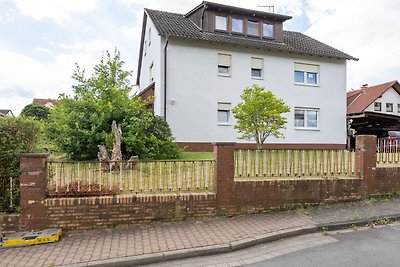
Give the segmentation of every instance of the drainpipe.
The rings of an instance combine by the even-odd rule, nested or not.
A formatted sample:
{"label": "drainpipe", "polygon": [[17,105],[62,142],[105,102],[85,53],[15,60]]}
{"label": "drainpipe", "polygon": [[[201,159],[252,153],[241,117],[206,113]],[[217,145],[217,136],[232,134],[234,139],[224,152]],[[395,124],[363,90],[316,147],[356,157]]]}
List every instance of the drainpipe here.
{"label": "drainpipe", "polygon": [[167,113],[166,115],[167,107],[167,49],[169,41],[169,36],[167,36],[166,39],[166,43],[164,49],[164,119],[166,122],[167,118]]}

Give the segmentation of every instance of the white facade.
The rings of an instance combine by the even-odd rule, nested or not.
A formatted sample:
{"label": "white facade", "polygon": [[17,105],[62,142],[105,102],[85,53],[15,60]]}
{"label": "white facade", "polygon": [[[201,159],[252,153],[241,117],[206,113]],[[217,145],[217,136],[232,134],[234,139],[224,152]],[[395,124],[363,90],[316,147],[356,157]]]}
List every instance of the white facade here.
{"label": "white facade", "polygon": [[[379,113],[394,115],[400,115],[400,96],[398,92],[394,89],[390,88],[379,98],[374,101],[374,103],[370,104],[364,111],[378,112]],[[380,103],[381,110],[376,109],[375,108],[375,103]],[[390,106],[392,106],[392,109],[390,109]]]}
{"label": "white facade", "polygon": [[155,114],[161,115],[163,110],[163,98],[162,94],[163,80],[163,65],[164,59],[163,52],[165,41],[157,32],[156,28],[151,20],[152,19],[147,19],[146,27],[145,32],[143,48],[142,62],[140,80],[140,90],[144,89],[149,85],[154,82],[155,84],[155,100],[154,104]]}
{"label": "white facade", "polygon": [[[149,71],[152,63],[155,86],[155,114],[161,116],[165,115],[177,142],[250,142],[246,140],[238,139],[239,134],[234,127],[235,121],[231,111],[229,123],[218,123],[218,103],[230,103],[232,108],[240,102],[240,96],[243,90],[253,84],[264,86],[280,98],[290,107],[291,111],[285,114],[288,122],[284,131],[285,139],[268,138],[265,143],[312,144],[346,144],[346,60],[279,52],[265,51],[261,49],[237,47],[224,45],[169,38],[167,46],[167,63],[166,114],[164,114],[164,55],[166,40],[158,35],[154,26],[149,17],[146,27],[146,40],[149,26],[152,28],[151,44],[143,52],[140,79],[140,90],[144,89],[150,84]],[[299,64],[306,64],[319,69],[317,85],[300,85],[295,83],[294,78],[295,65]],[[294,115],[295,109],[317,111],[317,127],[295,127],[295,120]],[[230,76],[225,76],[218,75],[218,56],[219,52],[231,56]],[[262,78],[251,78],[251,67],[252,57],[262,59],[263,63]]]}

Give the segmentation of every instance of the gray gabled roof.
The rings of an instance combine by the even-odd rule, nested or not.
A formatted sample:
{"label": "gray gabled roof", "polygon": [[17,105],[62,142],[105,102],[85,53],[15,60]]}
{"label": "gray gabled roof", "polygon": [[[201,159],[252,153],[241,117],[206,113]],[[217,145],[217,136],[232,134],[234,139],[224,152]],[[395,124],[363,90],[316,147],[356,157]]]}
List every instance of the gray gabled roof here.
{"label": "gray gabled roof", "polygon": [[14,116],[14,115],[11,110],[7,109],[0,109],[0,116],[5,116],[9,115]]}
{"label": "gray gabled roof", "polygon": [[223,33],[204,32],[188,18],[181,14],[167,12],[148,9],[144,9],[152,20],[161,36],[169,36],[188,39],[201,40],[248,47],[261,48],[269,50],[299,53],[324,57],[353,60],[358,60],[358,59],[303,34],[298,32],[284,31],[283,43],[275,41],[252,37],[232,35]]}

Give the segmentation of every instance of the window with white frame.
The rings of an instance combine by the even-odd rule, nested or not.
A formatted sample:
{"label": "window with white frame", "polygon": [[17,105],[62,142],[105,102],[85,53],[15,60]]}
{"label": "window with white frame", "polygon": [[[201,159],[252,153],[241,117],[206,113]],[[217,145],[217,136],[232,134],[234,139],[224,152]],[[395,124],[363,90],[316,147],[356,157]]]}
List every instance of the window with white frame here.
{"label": "window with white frame", "polygon": [[230,124],[231,108],[231,103],[225,102],[218,102],[218,124],[226,125]]}
{"label": "window with white frame", "polygon": [[374,102],[374,111],[381,111],[382,110],[381,105],[382,107],[381,102]]}
{"label": "window with white frame", "polygon": [[247,34],[250,35],[259,36],[259,22],[257,21],[252,21],[248,20],[247,23]]}
{"label": "window with white frame", "polygon": [[400,104],[397,104],[397,113],[400,113]]}
{"label": "window with white frame", "polygon": [[228,23],[226,22],[228,22],[227,17],[223,16],[217,16],[219,15],[215,16],[215,29],[218,30],[222,30],[227,31],[227,27]]}
{"label": "window with white frame", "polygon": [[263,23],[263,37],[273,38],[273,25],[265,23]]}
{"label": "window with white frame", "polygon": [[295,124],[295,128],[313,129],[317,129],[319,125],[318,121],[319,117],[319,109],[315,108],[295,108],[294,112]]}
{"label": "window with white frame", "polygon": [[243,33],[243,19],[233,18],[232,19],[232,32],[241,33]]}
{"label": "window with white frame", "polygon": [[218,53],[218,75],[225,76],[230,76],[231,64],[231,56],[230,54]]}
{"label": "window with white frame", "polygon": [[263,64],[263,59],[261,58],[252,57],[251,60],[251,76],[252,78],[261,79],[263,74],[263,68],[264,62]]}
{"label": "window with white frame", "polygon": [[393,112],[393,103],[386,103],[386,112]]}
{"label": "window with white frame", "polygon": [[319,66],[317,65],[308,64],[300,63],[295,63],[294,66],[294,80],[295,84],[316,85],[320,84],[319,83]]}

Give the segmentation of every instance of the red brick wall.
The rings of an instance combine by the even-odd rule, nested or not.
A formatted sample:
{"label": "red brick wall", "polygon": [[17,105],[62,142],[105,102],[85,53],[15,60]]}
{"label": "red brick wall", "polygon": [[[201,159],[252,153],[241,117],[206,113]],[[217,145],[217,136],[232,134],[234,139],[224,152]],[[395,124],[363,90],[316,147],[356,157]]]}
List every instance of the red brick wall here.
{"label": "red brick wall", "polygon": [[400,191],[400,168],[376,168],[375,138],[368,136],[357,137],[356,168],[362,178],[336,179],[283,179],[267,181],[234,181],[234,162],[233,157],[236,146],[234,143],[218,143],[213,146],[216,160],[215,169],[215,177],[216,193],[161,194],[143,195],[124,195],[100,197],[46,199],[47,164],[45,155],[21,155],[21,168],[20,187],[22,212],[18,215],[0,215],[0,225],[8,231],[35,229],[41,229],[49,227],[61,227],[66,230],[110,227],[118,225],[128,225],[158,221],[182,220],[192,218],[196,219],[213,216],[219,213],[229,214],[249,208],[261,210],[272,208],[283,208],[300,203],[318,203],[325,200],[356,199],[364,195],[383,194],[394,191]]}
{"label": "red brick wall", "polygon": [[216,197],[214,193],[195,193],[191,194],[182,194],[178,195],[174,194],[146,195],[121,195],[113,197],[60,198],[46,199],[45,203],[48,217],[48,227],[60,227],[64,229],[86,229],[111,227],[119,225],[130,225],[160,221],[168,221],[190,219],[199,219],[214,216],[216,213]]}
{"label": "red brick wall", "polygon": [[319,203],[325,200],[333,200],[356,199],[361,197],[361,178],[337,179],[317,179],[285,179],[266,181],[237,181],[234,183],[235,193],[234,199],[237,211],[244,208],[254,208],[260,210],[275,208],[285,208],[300,203]]}
{"label": "red brick wall", "polygon": [[183,151],[192,152],[211,152],[213,151],[213,147],[212,143],[199,143],[181,142],[177,142],[177,144]]}
{"label": "red brick wall", "polygon": [[369,193],[371,195],[376,195],[390,193],[394,192],[399,193],[400,191],[400,167],[387,167],[385,168],[377,168],[373,172],[372,180],[372,184],[370,184],[370,188]]}
{"label": "red brick wall", "polygon": [[47,155],[39,154],[22,154],[20,157],[20,169],[21,173],[20,178],[20,206],[21,208],[19,230],[43,229],[43,225],[46,225],[48,219],[46,214],[46,210],[44,206],[44,201],[46,197],[47,183]]}
{"label": "red brick wall", "polygon": [[2,232],[4,234],[15,232],[19,230],[20,215],[18,214],[0,214],[0,227],[3,229]]}
{"label": "red brick wall", "polygon": [[[347,145],[343,144],[266,144],[262,147],[265,149],[299,149],[303,150],[312,149],[317,149],[338,150],[345,149]],[[199,152],[213,152],[213,143],[195,142],[177,142],[178,146],[184,151]],[[252,143],[235,143],[235,149],[257,149],[257,145]]]}

